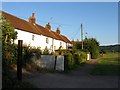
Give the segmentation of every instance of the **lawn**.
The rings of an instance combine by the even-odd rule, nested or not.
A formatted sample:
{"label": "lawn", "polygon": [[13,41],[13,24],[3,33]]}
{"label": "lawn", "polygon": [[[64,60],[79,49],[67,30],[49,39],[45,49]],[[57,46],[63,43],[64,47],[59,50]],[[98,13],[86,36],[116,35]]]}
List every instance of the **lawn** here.
{"label": "lawn", "polygon": [[120,72],[119,68],[120,69],[119,65],[120,65],[119,61],[119,57],[118,53],[108,53],[103,56],[104,57],[99,58],[96,64],[91,72],[92,75],[113,75],[117,76],[120,75],[119,70]]}

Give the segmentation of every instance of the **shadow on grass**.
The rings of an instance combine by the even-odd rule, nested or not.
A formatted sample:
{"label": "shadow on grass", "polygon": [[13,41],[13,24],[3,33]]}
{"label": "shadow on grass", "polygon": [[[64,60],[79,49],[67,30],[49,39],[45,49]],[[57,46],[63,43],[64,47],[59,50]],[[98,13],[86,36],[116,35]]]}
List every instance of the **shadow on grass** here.
{"label": "shadow on grass", "polygon": [[90,74],[93,75],[103,75],[116,76],[120,76],[120,72],[119,72],[120,70],[120,66],[118,65],[104,64],[96,64],[93,69],[92,69]]}
{"label": "shadow on grass", "polygon": [[98,61],[95,65],[90,74],[93,75],[105,75],[116,76],[120,76],[120,66],[119,57],[111,57],[113,56],[109,57],[104,58],[104,57],[99,60]]}

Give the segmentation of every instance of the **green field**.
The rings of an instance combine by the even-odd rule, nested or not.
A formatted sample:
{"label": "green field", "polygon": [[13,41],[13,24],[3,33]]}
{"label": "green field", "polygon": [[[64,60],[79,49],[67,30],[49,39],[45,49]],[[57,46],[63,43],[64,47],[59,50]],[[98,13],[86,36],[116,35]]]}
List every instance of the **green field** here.
{"label": "green field", "polygon": [[106,54],[102,57],[98,59],[96,64],[93,69],[91,73],[93,75],[113,75],[117,76],[120,75],[120,71],[119,73],[120,69],[120,66],[119,68],[120,63],[119,60],[119,53],[108,53]]}

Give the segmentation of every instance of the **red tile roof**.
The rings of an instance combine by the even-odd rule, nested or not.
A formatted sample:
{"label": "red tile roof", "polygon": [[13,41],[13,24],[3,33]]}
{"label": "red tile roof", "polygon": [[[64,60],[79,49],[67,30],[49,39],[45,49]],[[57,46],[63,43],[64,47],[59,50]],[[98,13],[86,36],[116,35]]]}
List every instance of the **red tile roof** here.
{"label": "red tile roof", "polygon": [[51,30],[48,30],[42,26],[37,24],[33,24],[24,20],[12,15],[5,12],[1,11],[0,12],[2,12],[2,15],[6,17],[8,21],[12,24],[15,29],[17,29],[32,33],[40,35],[42,35],[53,38],[59,40],[61,40],[67,43],[71,43],[69,39],[66,37],[60,34],[58,34],[58,33]]}

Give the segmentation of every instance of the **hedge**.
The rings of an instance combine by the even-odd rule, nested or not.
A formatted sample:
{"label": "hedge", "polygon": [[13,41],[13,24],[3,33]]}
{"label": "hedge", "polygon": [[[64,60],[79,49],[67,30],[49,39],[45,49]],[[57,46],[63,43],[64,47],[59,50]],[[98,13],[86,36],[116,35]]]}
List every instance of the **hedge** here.
{"label": "hedge", "polygon": [[71,69],[75,67],[73,66],[79,65],[84,62],[86,62],[87,58],[87,53],[83,52],[79,52],[81,51],[74,53],[75,54],[69,53],[68,53],[64,55],[65,59],[65,69]]}

